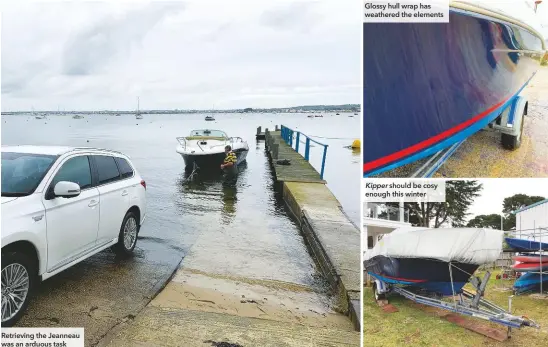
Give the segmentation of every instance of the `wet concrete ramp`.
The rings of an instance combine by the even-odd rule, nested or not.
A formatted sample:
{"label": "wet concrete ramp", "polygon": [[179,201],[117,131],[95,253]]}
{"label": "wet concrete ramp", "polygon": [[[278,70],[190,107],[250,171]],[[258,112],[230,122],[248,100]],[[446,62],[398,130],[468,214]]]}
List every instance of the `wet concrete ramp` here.
{"label": "wet concrete ramp", "polygon": [[276,347],[287,346],[311,347],[316,346],[358,346],[360,342],[360,336],[358,332],[321,327],[313,327],[255,318],[241,317],[219,313],[209,313],[198,311],[167,309],[155,307],[147,307],[136,319],[131,326],[119,334],[108,346],[114,347],[145,346],[212,346],[212,341],[238,345],[245,347],[252,346]]}

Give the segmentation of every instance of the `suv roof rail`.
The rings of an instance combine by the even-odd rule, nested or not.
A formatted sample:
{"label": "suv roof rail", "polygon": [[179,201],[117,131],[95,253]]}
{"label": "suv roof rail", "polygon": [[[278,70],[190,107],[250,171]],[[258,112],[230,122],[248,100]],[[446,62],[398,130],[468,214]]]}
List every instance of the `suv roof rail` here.
{"label": "suv roof rail", "polygon": [[121,152],[113,150],[101,148],[93,147],[75,147],[66,153],[73,151],[88,150],[100,151],[104,152],[108,152],[118,154],[125,156],[128,156]]}

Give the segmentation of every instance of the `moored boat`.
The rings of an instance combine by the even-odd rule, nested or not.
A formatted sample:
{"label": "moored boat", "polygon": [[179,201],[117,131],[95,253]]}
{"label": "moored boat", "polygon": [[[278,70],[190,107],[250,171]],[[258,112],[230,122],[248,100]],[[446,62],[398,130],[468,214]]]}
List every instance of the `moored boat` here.
{"label": "moored boat", "polygon": [[539,21],[532,10],[521,1],[485,5],[471,2],[451,1],[448,23],[363,23],[363,62],[364,66],[363,113],[363,175],[371,176],[426,157],[459,142],[493,122],[515,99],[536,73],[545,50],[545,43],[540,32]]}
{"label": "moored boat", "polygon": [[215,118],[213,116],[209,116],[209,115],[205,117],[205,120],[208,121],[215,121]]}
{"label": "moored boat", "polygon": [[179,144],[175,150],[183,157],[185,164],[187,170],[193,169],[195,165],[201,168],[212,168],[218,171],[225,158],[225,146],[230,145],[237,158],[236,166],[242,164],[246,159],[249,148],[247,142],[239,137],[228,137],[226,133],[219,130],[202,129],[200,130],[192,130],[189,136],[183,137],[176,137]]}
{"label": "moored boat", "polygon": [[402,228],[384,236],[373,249],[367,252],[364,267],[371,276],[386,283],[417,288],[442,295],[450,295],[461,292],[463,287],[480,265],[495,261],[499,256],[502,249],[503,231],[488,229],[464,228],[431,229],[423,228]]}
{"label": "moored boat", "polygon": [[141,113],[139,105],[140,101],[138,96],[137,99],[137,109],[135,114],[135,118],[138,119],[143,119],[143,115]]}

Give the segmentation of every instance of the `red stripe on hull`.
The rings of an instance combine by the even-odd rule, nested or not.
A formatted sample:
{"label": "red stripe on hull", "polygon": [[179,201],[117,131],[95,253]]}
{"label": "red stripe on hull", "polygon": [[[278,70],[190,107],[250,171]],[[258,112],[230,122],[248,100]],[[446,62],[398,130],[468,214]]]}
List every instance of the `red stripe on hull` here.
{"label": "red stripe on hull", "polygon": [[460,124],[437,135],[414,145],[389,155],[370,162],[363,165],[363,171],[367,172],[379,167],[393,162],[420,151],[445,139],[455,134],[483,118],[508,101],[509,97],[508,97],[503,100],[470,119]]}

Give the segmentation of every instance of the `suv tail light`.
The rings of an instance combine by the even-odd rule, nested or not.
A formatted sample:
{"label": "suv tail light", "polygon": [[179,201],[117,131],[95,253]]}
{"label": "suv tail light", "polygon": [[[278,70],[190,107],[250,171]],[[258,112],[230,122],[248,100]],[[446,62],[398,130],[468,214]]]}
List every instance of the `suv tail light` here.
{"label": "suv tail light", "polygon": [[146,190],[146,182],[143,180],[142,179],[140,183]]}

